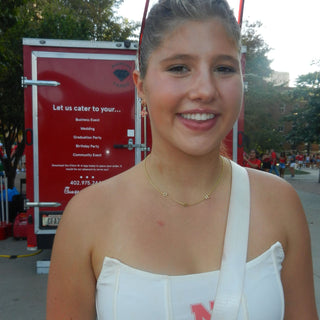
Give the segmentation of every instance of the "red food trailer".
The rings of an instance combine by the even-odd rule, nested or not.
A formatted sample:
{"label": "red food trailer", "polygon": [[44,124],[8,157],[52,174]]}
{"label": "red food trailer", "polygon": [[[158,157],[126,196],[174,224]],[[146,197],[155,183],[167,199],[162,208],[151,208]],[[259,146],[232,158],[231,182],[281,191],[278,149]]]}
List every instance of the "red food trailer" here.
{"label": "red food trailer", "polygon": [[140,107],[132,79],[132,73],[135,67],[137,44],[129,41],[119,43],[109,42],[27,39],[23,39],[24,73],[22,84],[25,88],[26,167],[27,181],[26,190],[28,214],[29,218],[28,248],[45,248],[50,247],[63,210],[69,200],[83,188],[117,174],[127,169],[140,161],[147,149],[146,145],[141,143],[146,141]]}
{"label": "red food trailer", "polygon": [[[55,232],[64,209],[68,201],[83,188],[118,174],[143,160],[151,146],[150,129],[140,105],[132,79],[132,73],[135,68],[137,44],[129,41],[121,42],[109,42],[33,39],[23,38],[24,72],[22,79],[22,85],[25,89],[26,166],[26,203],[28,218],[28,232],[27,243],[29,249],[44,248],[51,248]],[[242,141],[243,113],[233,131],[226,139],[227,148],[233,160],[242,163],[242,147],[237,141]]]}

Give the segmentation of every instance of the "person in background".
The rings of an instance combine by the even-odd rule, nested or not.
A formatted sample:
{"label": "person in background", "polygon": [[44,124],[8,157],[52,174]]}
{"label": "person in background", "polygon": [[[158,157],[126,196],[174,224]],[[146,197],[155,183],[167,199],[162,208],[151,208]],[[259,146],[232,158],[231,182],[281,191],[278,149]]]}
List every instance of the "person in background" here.
{"label": "person in background", "polygon": [[271,167],[271,156],[269,150],[265,150],[267,151],[262,155],[262,170],[268,172],[270,171]]}
{"label": "person in background", "polygon": [[277,168],[277,156],[276,152],[272,149],[271,150],[271,167],[269,173],[271,173],[276,172],[274,173],[278,176],[280,176],[279,172]]}
{"label": "person in background", "polygon": [[306,168],[310,168],[311,161],[311,157],[310,154],[306,154],[305,159],[305,164]]}
{"label": "person in background", "polygon": [[5,154],[3,149],[3,145],[0,141],[0,176],[4,176],[4,167],[2,161],[5,158]]}
{"label": "person in background", "polygon": [[310,160],[311,166],[312,169],[316,168],[316,154],[313,154]]}
{"label": "person in background", "polygon": [[127,171],[83,190],[70,201],[65,210],[56,233],[51,259],[48,283],[47,308],[47,320],[67,319],[82,320],[111,320],[221,319],[228,320],[253,319],[265,320],[300,319],[316,320],[312,264],[308,226],[301,203],[293,187],[283,179],[254,169],[242,167],[221,155],[221,145],[239,116],[243,98],[243,77],[241,67],[240,28],[227,2],[223,0],[160,0],[152,8],[147,17],[140,48],[139,69],[133,72],[133,79],[142,104],[147,106],[152,130],[152,149],[148,157]]}
{"label": "person in background", "polygon": [[2,176],[3,178],[4,174],[4,169],[3,164],[0,158],[0,176]]}
{"label": "person in background", "polygon": [[286,167],[287,159],[285,153],[286,152],[281,152],[280,154],[279,161],[280,177],[284,178],[285,171]]}
{"label": "person in background", "polygon": [[255,150],[251,150],[248,157],[245,153],[244,156],[244,166],[247,167],[255,169],[261,169],[261,160],[257,158],[257,152]]}
{"label": "person in background", "polygon": [[0,141],[0,157],[3,158],[5,157],[5,154],[3,149],[3,145]]}
{"label": "person in background", "polygon": [[291,151],[289,158],[289,168],[292,179],[295,175],[296,161],[296,155],[292,152]]}
{"label": "person in background", "polygon": [[301,153],[303,152],[299,152],[296,157],[297,165],[298,169],[300,169],[301,170],[303,166],[304,158],[303,154]]}

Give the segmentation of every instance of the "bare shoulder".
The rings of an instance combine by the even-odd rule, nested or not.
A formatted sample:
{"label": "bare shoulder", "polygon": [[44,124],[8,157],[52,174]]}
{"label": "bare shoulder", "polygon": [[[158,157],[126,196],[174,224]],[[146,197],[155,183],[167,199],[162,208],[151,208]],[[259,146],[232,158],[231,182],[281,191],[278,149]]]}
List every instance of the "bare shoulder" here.
{"label": "bare shoulder", "polygon": [[252,169],[248,169],[250,180],[252,200],[253,205],[258,206],[259,210],[266,213],[273,221],[277,221],[278,225],[282,227],[282,231],[288,240],[296,232],[305,232],[306,223],[306,219],[303,207],[299,197],[294,188],[285,180],[275,175],[268,173]]}
{"label": "bare shoulder", "polygon": [[297,193],[293,187],[284,179],[272,174],[265,172],[253,169],[247,169],[250,178],[251,194],[256,200],[261,202],[265,207],[269,207],[270,209],[275,211],[279,217],[280,214],[284,219],[288,218],[292,219],[295,215],[304,215],[302,205],[299,197]]}
{"label": "bare shoulder", "polygon": [[285,257],[282,270],[281,275],[285,298],[285,319],[295,320],[296,319],[318,319],[316,313],[314,293],[312,265],[310,237],[308,225],[305,213],[299,197],[293,187],[286,181],[274,175],[256,170],[248,169],[250,179],[252,202],[254,209],[262,214],[262,221],[266,222],[259,231],[260,235],[266,230],[277,239],[280,238],[285,252]]}
{"label": "bare shoulder", "polygon": [[112,218],[113,209],[119,201],[119,195],[126,190],[126,182],[130,180],[130,176],[135,173],[131,171],[120,175],[85,189],[71,199],[64,212],[56,233],[52,254],[48,282],[47,309],[47,319],[95,319],[95,289],[97,277],[94,269],[93,256],[100,239],[107,238],[108,231],[112,223],[109,223]]}
{"label": "bare shoulder", "polygon": [[250,183],[252,188],[264,189],[265,193],[270,194],[274,197],[277,193],[280,196],[285,196],[285,195],[289,196],[296,197],[297,195],[293,187],[285,180],[273,174],[258,170],[254,169],[246,168],[248,172],[250,179]]}
{"label": "bare shoulder", "polygon": [[106,239],[111,234],[110,230],[120,223],[121,219],[119,212],[125,212],[127,204],[132,196],[133,184],[136,186],[138,183],[137,173],[138,169],[134,167],[129,170],[111,178],[86,188],[71,199],[65,209],[56,234],[55,244],[64,243],[69,243],[75,245],[83,251],[87,256],[92,253],[101,238]]}
{"label": "bare shoulder", "polygon": [[92,217],[89,220],[95,223],[103,215],[105,218],[114,211],[115,207],[119,206],[119,198],[130,191],[128,187],[132,186],[132,181],[137,181],[136,176],[136,166],[118,175],[91,186],[84,189],[70,200],[65,210],[63,220],[75,219],[80,223],[82,222],[89,225],[88,216]]}
{"label": "bare shoulder", "polygon": [[276,241],[280,241],[286,253],[295,236],[305,234],[307,225],[304,211],[300,200],[294,188],[285,180],[275,175],[253,169],[247,169],[250,181],[251,207],[251,222],[255,233],[258,238],[261,233],[265,239],[269,239],[263,244],[268,247]]}

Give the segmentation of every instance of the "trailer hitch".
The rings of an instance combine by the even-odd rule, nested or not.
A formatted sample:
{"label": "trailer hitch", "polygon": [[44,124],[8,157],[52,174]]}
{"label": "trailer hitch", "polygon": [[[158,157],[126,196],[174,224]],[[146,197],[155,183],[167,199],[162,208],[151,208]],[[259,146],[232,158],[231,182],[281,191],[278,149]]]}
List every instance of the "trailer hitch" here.
{"label": "trailer hitch", "polygon": [[140,148],[142,152],[143,151],[150,151],[150,149],[148,146],[147,148],[145,144],[135,144],[133,143],[133,139],[130,138],[128,141],[128,144],[115,144],[114,147],[116,149],[127,149],[131,151],[132,150],[135,148]]}

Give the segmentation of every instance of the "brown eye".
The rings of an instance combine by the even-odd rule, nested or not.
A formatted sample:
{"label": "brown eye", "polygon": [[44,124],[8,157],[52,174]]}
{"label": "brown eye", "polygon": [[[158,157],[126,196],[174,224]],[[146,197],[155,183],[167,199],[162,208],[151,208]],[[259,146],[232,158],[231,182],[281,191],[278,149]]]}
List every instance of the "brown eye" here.
{"label": "brown eye", "polygon": [[180,74],[188,72],[189,70],[186,66],[182,65],[175,65],[177,66],[173,66],[169,68],[168,69],[169,72]]}
{"label": "brown eye", "polygon": [[216,72],[225,74],[234,73],[236,72],[236,69],[234,67],[228,66],[220,66],[215,69]]}

